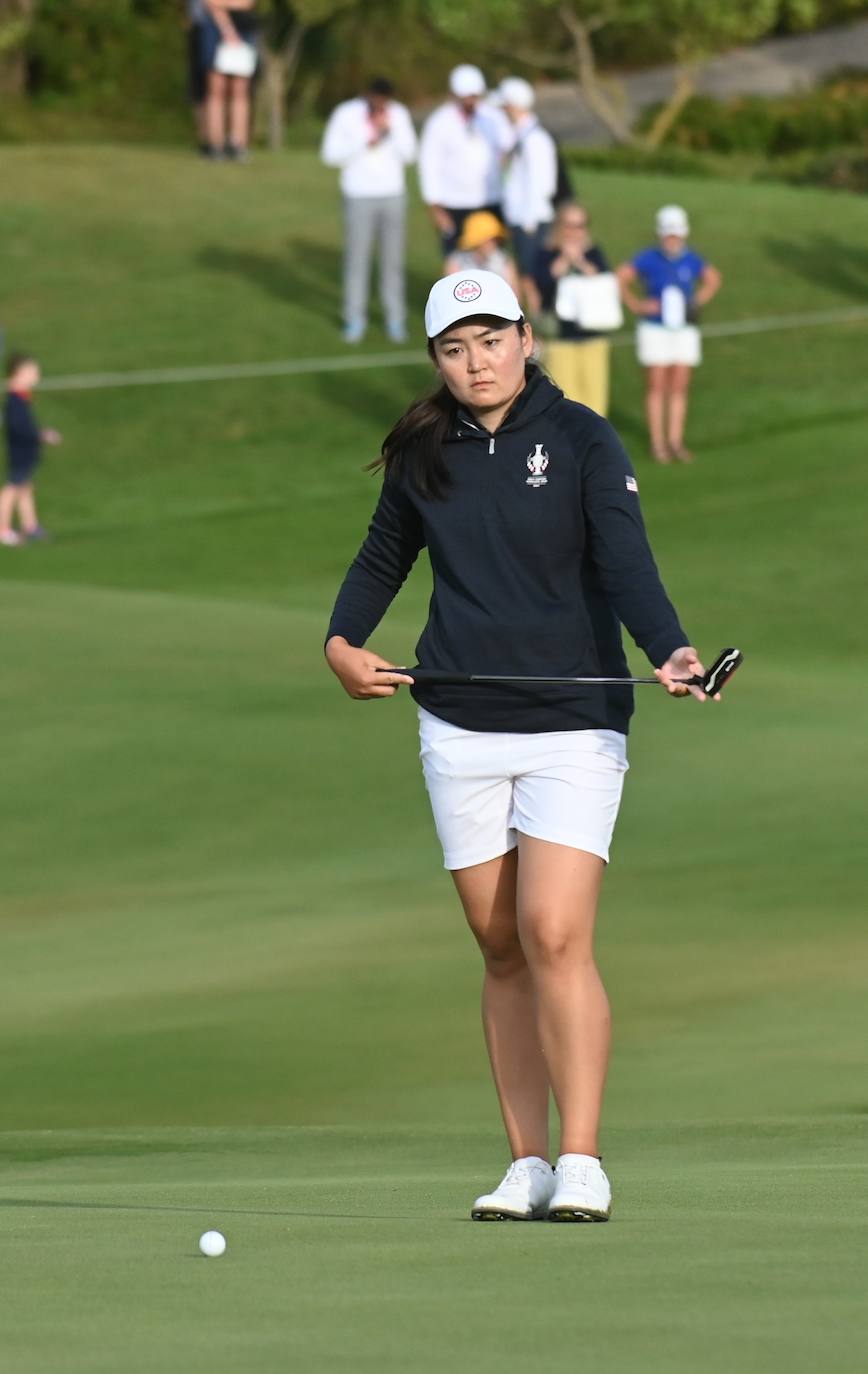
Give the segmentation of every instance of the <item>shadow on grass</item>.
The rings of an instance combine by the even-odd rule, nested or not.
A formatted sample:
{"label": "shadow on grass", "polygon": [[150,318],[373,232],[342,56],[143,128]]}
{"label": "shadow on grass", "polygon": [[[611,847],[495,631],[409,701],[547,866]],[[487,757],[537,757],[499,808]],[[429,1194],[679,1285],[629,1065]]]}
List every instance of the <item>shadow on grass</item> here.
{"label": "shadow on grass", "polygon": [[829,411],[816,412],[790,418],[771,419],[755,422],[749,429],[728,434],[724,433],[703,443],[703,450],[726,449],[775,438],[806,433],[816,430],[825,432],[830,426],[864,423],[865,413],[864,405]]}
{"label": "shadow on grass", "polygon": [[[412,401],[434,388],[433,373],[429,375],[423,363],[418,372],[412,368],[391,369],[387,367],[340,374],[339,380],[327,374],[314,374],[308,380],[309,386],[320,394],[323,404],[332,409],[339,407],[360,423],[358,449],[347,458],[360,469],[378,456],[382,440]],[[380,479],[373,478],[372,493],[376,494]],[[371,440],[371,426],[375,436]]]}
{"label": "shadow on grass", "polygon": [[[213,1205],[187,1206],[97,1202],[78,1202],[23,1198],[19,1199],[0,1199],[0,1209],[87,1210],[119,1212],[174,1213],[210,1216],[214,1210]],[[282,1209],[255,1209],[228,1207],[221,1204],[219,1210],[222,1216],[286,1217],[345,1221],[349,1220],[370,1221],[411,1221],[417,1223],[422,1219],[420,1215],[392,1214],[370,1214],[366,1213],[348,1214]],[[455,1221],[469,1219],[457,1216],[451,1216],[440,1220]],[[429,1222],[433,1219],[427,1214],[424,1219]]]}
{"label": "shadow on grass", "polygon": [[267,294],[337,320],[340,313],[341,256],[339,251],[323,243],[308,239],[290,239],[283,254],[273,255],[249,249],[234,249],[221,244],[206,245],[197,255],[197,264],[209,271],[221,272],[244,279]]}
{"label": "shadow on grass", "polygon": [[[284,253],[273,255],[249,249],[236,249],[220,244],[205,245],[196,256],[198,265],[210,271],[221,272],[244,279],[267,294],[339,322],[341,313],[342,251],[338,248],[307,237],[287,239]],[[437,273],[433,263],[431,273],[408,267],[406,272],[407,292],[411,319],[420,318],[429,289]],[[378,314],[378,265],[375,257],[371,278],[371,314]]]}
{"label": "shadow on grass", "polygon": [[845,245],[832,234],[815,234],[808,239],[793,241],[768,237],[762,243],[768,256],[795,275],[814,284],[829,287],[854,300],[868,300],[868,247],[856,247],[851,243]]}

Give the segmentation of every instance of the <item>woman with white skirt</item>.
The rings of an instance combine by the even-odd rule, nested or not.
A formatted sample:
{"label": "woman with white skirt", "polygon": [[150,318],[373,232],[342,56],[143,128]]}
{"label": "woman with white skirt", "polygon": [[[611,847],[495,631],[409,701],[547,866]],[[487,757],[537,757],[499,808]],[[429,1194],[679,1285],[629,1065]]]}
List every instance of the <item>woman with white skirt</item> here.
{"label": "woman with white skirt", "polygon": [[[612,427],[593,411],[569,401],[531,361],[533,338],[514,293],[499,276],[481,271],[440,279],[431,290],[424,321],[440,389],[410,407],[386,438],[379,463],[385,477],[369,532],[340,589],[326,639],[326,658],[348,694],[356,700],[391,696],[406,682],[419,707],[422,764],[443,854],[484,961],[483,1018],[488,1051],[512,1161],[501,1184],[472,1203],[474,1219],[606,1221],[612,1193],[599,1156],[599,1121],[609,1054],[610,1006],[592,954],[596,908],[624,780],[632,690],[623,686],[426,685],[365,646],[424,546],[428,549],[435,584],[428,619],[416,650],[419,665],[452,673],[627,676],[621,623],[648,655],[669,694],[704,696],[678,681],[704,671],[664,591],[645,535],[633,469]],[[548,1111],[551,1091],[561,1119],[556,1168],[550,1162]]]}
{"label": "woman with white skirt", "polygon": [[[657,245],[644,250],[617,269],[624,302],[640,319],[637,330],[637,354],[646,374],[646,412],[652,458],[658,463],[689,462],[693,456],[684,443],[689,385],[693,369],[701,363],[701,339],[697,321],[699,310],[715,296],[723,282],[719,271],[688,246],[689,224],[686,212],[678,205],[667,205],[656,214]],[[633,287],[640,282],[646,294],[638,295]]]}

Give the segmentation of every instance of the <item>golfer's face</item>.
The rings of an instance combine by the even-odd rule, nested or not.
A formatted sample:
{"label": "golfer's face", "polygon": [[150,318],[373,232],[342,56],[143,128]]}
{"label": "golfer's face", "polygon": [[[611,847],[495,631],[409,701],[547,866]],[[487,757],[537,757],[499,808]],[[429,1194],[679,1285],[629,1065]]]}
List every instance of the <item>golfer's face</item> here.
{"label": "golfer's face", "polygon": [[435,342],[435,361],[446,385],[458,402],[475,410],[495,409],[511,402],[524,385],[525,362],[531,351],[533,342],[531,329],[527,325],[521,334],[514,323],[506,325],[478,321],[448,328]]}
{"label": "golfer's face", "polygon": [[684,248],[687,241],[682,235],[668,234],[661,236],[661,243],[664,253],[669,257],[678,257]]}

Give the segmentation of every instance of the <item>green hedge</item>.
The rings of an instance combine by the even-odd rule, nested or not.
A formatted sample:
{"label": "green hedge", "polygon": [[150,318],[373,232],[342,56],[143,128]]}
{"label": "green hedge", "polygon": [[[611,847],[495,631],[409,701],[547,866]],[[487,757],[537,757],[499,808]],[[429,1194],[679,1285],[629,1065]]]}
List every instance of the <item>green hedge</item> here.
{"label": "green hedge", "polygon": [[[808,92],[773,98],[747,96],[718,101],[706,96],[697,96],[688,102],[666,141],[667,146],[697,153],[746,154],[770,158],[781,157],[807,150],[822,151],[845,145],[868,144],[868,73],[842,73]],[[649,128],[657,108],[644,111],[640,124],[642,130]]]}
{"label": "green hedge", "polygon": [[801,154],[769,164],[765,175],[771,179],[782,179],[797,185],[812,185],[834,190],[843,190],[864,194],[868,193],[868,148],[864,147],[839,148],[820,153]]}

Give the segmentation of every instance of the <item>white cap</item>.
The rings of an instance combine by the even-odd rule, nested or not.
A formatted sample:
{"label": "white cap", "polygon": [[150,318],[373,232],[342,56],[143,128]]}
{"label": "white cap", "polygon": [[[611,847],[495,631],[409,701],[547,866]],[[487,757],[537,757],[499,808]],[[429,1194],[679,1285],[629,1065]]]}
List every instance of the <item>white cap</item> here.
{"label": "white cap", "polygon": [[490,316],[510,321],[517,321],[522,318],[523,312],[515,293],[505,280],[497,274],[489,271],[474,271],[466,274],[457,273],[441,278],[431,288],[425,310],[425,325],[427,337],[431,340],[459,321],[478,316]]}
{"label": "white cap", "polygon": [[686,238],[690,231],[687,213],[682,207],[674,204],[664,206],[656,213],[655,230],[658,237],[673,235]]}
{"label": "white cap", "polygon": [[528,111],[534,107],[536,98],[534,89],[530,82],[520,77],[506,77],[499,85],[497,93],[500,104]]}
{"label": "white cap", "polygon": [[469,64],[461,64],[452,70],[449,77],[449,89],[456,98],[465,98],[475,96],[483,96],[486,91],[486,82],[482,71],[476,66]]}

